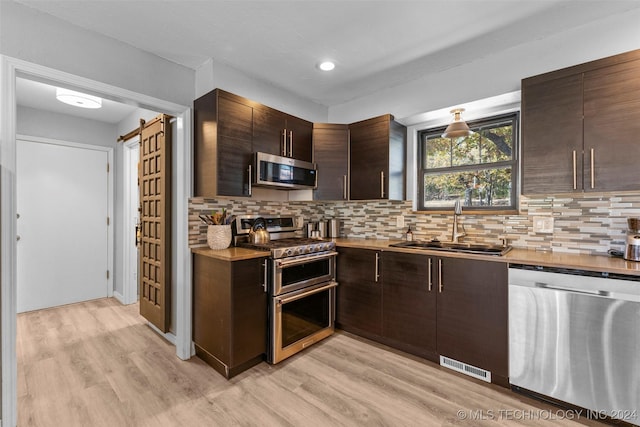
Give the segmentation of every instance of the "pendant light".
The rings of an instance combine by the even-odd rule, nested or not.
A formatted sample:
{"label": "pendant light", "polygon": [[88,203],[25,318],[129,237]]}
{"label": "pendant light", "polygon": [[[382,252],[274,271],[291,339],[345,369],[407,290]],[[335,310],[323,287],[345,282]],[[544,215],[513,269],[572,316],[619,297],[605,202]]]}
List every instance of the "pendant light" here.
{"label": "pendant light", "polygon": [[465,121],[461,117],[461,113],[466,110],[463,108],[458,108],[450,111],[454,116],[454,120],[447,127],[445,131],[441,136],[445,138],[465,137],[473,134],[474,132],[470,130],[468,126]]}

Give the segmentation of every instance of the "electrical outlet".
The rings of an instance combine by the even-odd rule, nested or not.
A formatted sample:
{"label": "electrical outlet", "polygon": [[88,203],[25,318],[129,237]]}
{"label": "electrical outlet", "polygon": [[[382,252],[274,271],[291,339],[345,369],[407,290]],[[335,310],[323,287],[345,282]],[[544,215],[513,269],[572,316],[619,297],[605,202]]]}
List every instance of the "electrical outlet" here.
{"label": "electrical outlet", "polygon": [[402,215],[400,215],[396,217],[396,226],[399,228],[404,228],[405,224],[404,220],[404,216]]}
{"label": "electrical outlet", "polygon": [[533,231],[536,233],[553,233],[554,225],[554,218],[545,216],[537,216],[533,218]]}

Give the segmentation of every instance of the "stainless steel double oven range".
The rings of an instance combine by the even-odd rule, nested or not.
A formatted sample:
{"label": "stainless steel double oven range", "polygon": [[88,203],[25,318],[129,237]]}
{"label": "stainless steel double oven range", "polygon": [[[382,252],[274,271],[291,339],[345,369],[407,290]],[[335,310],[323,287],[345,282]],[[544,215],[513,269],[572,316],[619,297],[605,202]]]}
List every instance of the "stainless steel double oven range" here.
{"label": "stainless steel double oven range", "polygon": [[269,317],[267,362],[275,364],[334,333],[335,307],[335,291],[338,284],[335,280],[336,251],[334,242],[303,237],[303,230],[302,218],[290,216],[263,216],[271,241],[261,244],[255,244],[248,241],[249,231],[258,216],[241,216],[236,219],[234,230],[234,243],[238,246],[270,251],[270,256],[265,265],[265,278],[269,295]]}

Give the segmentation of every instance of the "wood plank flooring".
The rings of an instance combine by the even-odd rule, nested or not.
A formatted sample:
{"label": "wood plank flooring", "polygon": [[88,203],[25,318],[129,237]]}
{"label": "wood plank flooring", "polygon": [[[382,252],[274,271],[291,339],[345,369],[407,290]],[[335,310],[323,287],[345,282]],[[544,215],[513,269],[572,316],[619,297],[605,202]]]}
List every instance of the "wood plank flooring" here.
{"label": "wood plank flooring", "polygon": [[18,315],[18,426],[25,426],[396,426],[427,426],[602,425],[585,419],[571,420],[557,416],[559,409],[524,397],[502,388],[486,384],[427,362],[344,333],[338,333],[274,367],[263,363],[228,381],[198,358],[183,362],[175,356],[175,348],[150,329],[138,314],[138,305],[122,306],[114,298],[93,301]]}

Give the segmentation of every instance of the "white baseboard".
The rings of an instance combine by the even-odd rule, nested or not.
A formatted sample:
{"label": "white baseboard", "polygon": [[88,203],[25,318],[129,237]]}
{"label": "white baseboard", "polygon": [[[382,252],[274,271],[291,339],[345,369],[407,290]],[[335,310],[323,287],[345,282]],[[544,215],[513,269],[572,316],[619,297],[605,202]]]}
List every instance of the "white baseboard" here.
{"label": "white baseboard", "polygon": [[176,337],[173,333],[169,332],[168,333],[164,333],[154,325],[148,321],[147,325],[157,333],[161,336],[163,337],[173,345],[175,346],[176,344]]}
{"label": "white baseboard", "polygon": [[124,296],[120,293],[116,291],[113,291],[113,297],[117,299],[121,304],[126,305],[124,302]]}

